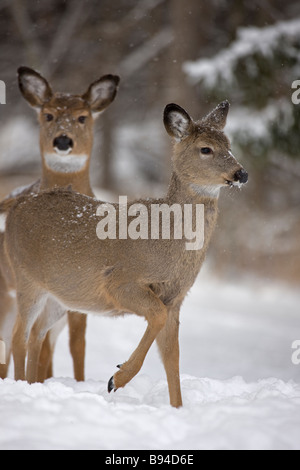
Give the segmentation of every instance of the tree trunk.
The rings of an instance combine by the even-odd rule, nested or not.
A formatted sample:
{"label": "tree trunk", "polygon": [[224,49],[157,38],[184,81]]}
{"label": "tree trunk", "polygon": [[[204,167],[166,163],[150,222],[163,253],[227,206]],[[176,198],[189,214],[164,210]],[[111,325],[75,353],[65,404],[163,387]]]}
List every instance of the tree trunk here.
{"label": "tree trunk", "polygon": [[198,0],[173,0],[168,2],[170,3],[170,20],[175,39],[170,49],[167,64],[168,81],[169,85],[167,92],[167,101],[172,102],[176,102],[186,108],[194,117],[198,117],[200,113],[199,104],[195,98],[195,88],[188,83],[186,75],[183,70],[183,66],[186,61],[195,60],[199,58],[204,52],[210,39],[211,23],[213,15],[213,8],[211,2],[202,2]]}

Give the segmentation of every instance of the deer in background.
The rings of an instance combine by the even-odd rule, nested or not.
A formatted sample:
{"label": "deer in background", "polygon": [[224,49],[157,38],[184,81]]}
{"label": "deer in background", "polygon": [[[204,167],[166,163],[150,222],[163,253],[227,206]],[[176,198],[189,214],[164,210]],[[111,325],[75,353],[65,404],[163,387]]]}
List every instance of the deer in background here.
{"label": "deer in background", "polygon": [[[167,131],[175,142],[173,157],[173,171],[168,192],[165,198],[157,200],[137,201],[149,208],[153,204],[205,205],[205,240],[203,248],[197,251],[187,251],[185,239],[113,239],[99,240],[96,235],[98,219],[97,212],[100,202],[69,190],[58,190],[43,192],[38,195],[20,198],[9,212],[5,237],[5,249],[16,277],[19,314],[13,338],[13,350],[15,362],[15,378],[32,382],[36,378],[39,355],[46,329],[33,334],[32,327],[39,320],[45,304],[49,298],[68,309],[86,313],[120,315],[131,313],[146,318],[147,328],[137,348],[130,357],[109,380],[108,391],[116,390],[126,385],[140,370],[151,346],[156,339],[167,376],[171,405],[179,408],[182,404],[179,369],[179,316],[183,301],[194,283],[202,265],[217,220],[219,195],[222,187],[240,186],[248,181],[248,175],[232,154],[229,140],[223,133],[229,108],[229,102],[223,102],[204,119],[195,123],[185,110],[175,104],[167,105],[164,115],[164,123]],[[51,327],[59,318],[53,314],[47,327]],[[28,351],[27,374],[25,376],[25,359]],[[116,203],[115,208],[117,214],[121,209]]]}
{"label": "deer in background", "polygon": [[[96,118],[113,102],[116,96],[120,79],[116,76],[107,75],[92,83],[83,95],[72,95],[64,93],[53,93],[48,81],[34,70],[22,66],[18,71],[19,87],[23,96],[32,107],[37,111],[40,128],[40,146],[42,161],[42,176],[40,180],[28,187],[19,189],[14,192],[6,199],[5,203],[13,203],[17,196],[35,193],[56,187],[68,187],[70,184],[75,191],[92,197],[94,196],[90,183],[90,162],[93,144],[94,123]],[[86,315],[72,313],[69,317],[70,339],[70,348],[73,359],[75,377],[79,382],[84,380],[85,333],[86,327]],[[3,250],[3,234],[0,234],[0,294],[1,298],[0,315],[0,338],[4,333],[4,324],[11,320],[13,301],[9,294],[9,289],[14,286],[12,280],[8,281],[9,270],[6,265]],[[52,356],[58,331],[49,334],[44,344],[39,377],[41,381],[52,375]],[[7,364],[0,367],[0,377],[6,378],[10,349],[8,339],[7,343]],[[49,311],[50,303],[45,308]]]}

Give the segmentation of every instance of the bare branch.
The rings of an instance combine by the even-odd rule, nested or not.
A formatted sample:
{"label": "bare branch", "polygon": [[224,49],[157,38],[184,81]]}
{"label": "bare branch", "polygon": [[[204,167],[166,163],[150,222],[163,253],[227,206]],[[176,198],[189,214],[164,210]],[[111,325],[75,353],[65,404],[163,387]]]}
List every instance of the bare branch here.
{"label": "bare branch", "polygon": [[74,2],[70,2],[69,7],[62,18],[56,31],[52,45],[45,61],[44,61],[42,69],[44,73],[51,77],[59,66],[69,49],[70,43],[78,26],[84,22],[89,14],[90,10],[87,6],[86,2],[79,0],[74,6]]}
{"label": "bare branch", "polygon": [[164,49],[168,47],[174,41],[174,36],[171,28],[167,28],[162,31],[158,33],[148,41],[145,43],[121,62],[120,69],[122,75],[128,77],[140,69]]}
{"label": "bare branch", "polygon": [[138,2],[138,3],[123,20],[123,22],[127,22],[132,23],[133,19],[135,22],[141,20],[147,13],[155,8],[161,4],[165,2],[165,0],[143,0]]}
{"label": "bare branch", "polygon": [[27,8],[24,1],[20,0],[12,0],[9,4],[10,10],[14,20],[20,33],[23,43],[25,47],[25,61],[35,66],[39,66],[40,62],[41,53],[40,49],[38,45],[38,40],[35,34],[33,26],[30,18],[28,12]]}
{"label": "bare branch", "polygon": [[140,0],[137,5],[133,8],[116,24],[111,22],[103,23],[102,30],[108,35],[114,38],[124,34],[133,27],[136,27],[138,22],[142,20],[147,14],[153,10],[158,6],[164,3],[167,0]]}

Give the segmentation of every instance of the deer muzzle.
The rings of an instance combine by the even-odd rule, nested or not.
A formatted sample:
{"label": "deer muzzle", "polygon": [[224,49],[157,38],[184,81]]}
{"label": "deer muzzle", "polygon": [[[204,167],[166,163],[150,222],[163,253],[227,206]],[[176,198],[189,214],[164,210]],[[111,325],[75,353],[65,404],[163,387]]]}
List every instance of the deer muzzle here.
{"label": "deer muzzle", "polygon": [[55,150],[59,153],[60,152],[65,152],[70,153],[72,150],[74,145],[73,140],[66,135],[62,135],[60,136],[55,138],[53,142],[53,146]]}
{"label": "deer muzzle", "polygon": [[244,184],[246,184],[248,181],[249,176],[248,175],[247,171],[243,169],[240,169],[235,173],[234,180],[239,183]]}

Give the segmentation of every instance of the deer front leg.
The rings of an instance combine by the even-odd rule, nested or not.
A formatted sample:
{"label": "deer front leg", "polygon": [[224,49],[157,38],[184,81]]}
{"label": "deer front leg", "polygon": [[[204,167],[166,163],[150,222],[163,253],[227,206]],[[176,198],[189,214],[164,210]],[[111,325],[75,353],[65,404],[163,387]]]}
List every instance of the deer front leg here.
{"label": "deer front leg", "polygon": [[122,310],[134,313],[140,316],[144,316],[148,323],[146,331],[142,339],[137,348],[128,360],[123,365],[119,366],[120,370],[110,379],[108,386],[108,391],[116,390],[125,386],[140,370],[144,362],[146,356],[151,346],[159,333],[165,325],[167,318],[167,310],[165,306],[155,294],[149,289],[143,289],[131,287],[124,290],[124,295],[122,303]]}
{"label": "deer front leg", "polygon": [[70,349],[73,360],[74,376],[76,381],[81,382],[85,381],[85,375],[84,371],[85,365],[85,357],[86,343],[85,338],[87,322],[87,317],[86,315],[73,312],[69,312],[68,315],[69,330],[70,342]]}
{"label": "deer front leg", "polygon": [[179,355],[180,357],[179,348],[179,310],[169,312],[168,319],[165,326],[157,337],[157,343],[167,376],[171,406],[178,408],[182,406],[182,400],[179,367]]}

